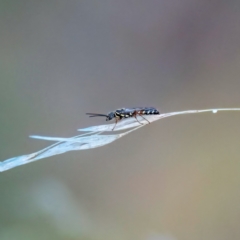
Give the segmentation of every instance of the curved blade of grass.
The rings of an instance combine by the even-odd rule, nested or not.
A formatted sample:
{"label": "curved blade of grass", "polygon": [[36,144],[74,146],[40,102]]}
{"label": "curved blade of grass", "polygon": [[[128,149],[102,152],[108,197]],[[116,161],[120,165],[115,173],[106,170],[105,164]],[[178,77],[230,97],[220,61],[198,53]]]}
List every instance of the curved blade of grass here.
{"label": "curved blade of grass", "polygon": [[[124,133],[119,134],[105,135],[100,135],[104,131],[112,131],[114,124],[103,125],[80,129],[82,131],[88,131],[88,133],[69,138],[46,137],[44,136],[30,136],[33,138],[45,140],[58,141],[52,145],[37,152],[26,155],[11,158],[0,163],[0,172],[25,164],[44,158],[64,153],[69,151],[80,150],[84,150],[98,147],[103,146],[112,142],[142,127],[147,124],[146,120],[142,119],[138,116],[138,120],[144,125],[140,125],[134,118],[123,120],[116,125],[114,131],[125,130],[123,129],[135,128],[131,130]],[[220,108],[216,109],[192,110],[167,113],[159,115],[154,115],[144,116],[149,122],[153,122],[160,119],[172,116],[186,114],[191,114],[209,112],[217,113],[219,111],[240,111],[240,108]]]}

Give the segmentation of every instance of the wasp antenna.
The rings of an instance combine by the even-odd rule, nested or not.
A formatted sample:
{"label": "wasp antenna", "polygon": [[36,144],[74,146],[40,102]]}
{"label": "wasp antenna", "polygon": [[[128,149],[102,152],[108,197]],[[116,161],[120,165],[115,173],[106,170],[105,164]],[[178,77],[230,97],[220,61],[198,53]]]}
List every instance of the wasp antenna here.
{"label": "wasp antenna", "polygon": [[87,115],[91,115],[88,117],[106,117],[108,116],[104,114],[92,113],[86,113]]}

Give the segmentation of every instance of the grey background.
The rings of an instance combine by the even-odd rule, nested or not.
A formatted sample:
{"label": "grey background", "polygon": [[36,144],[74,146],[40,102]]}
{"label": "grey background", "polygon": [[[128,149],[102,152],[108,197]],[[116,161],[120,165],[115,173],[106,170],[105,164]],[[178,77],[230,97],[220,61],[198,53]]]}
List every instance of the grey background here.
{"label": "grey background", "polygon": [[[110,1],[106,0],[98,1],[57,1],[1,0],[0,5],[0,154],[1,160],[35,151],[47,146],[48,142],[28,139],[28,135],[34,134],[65,137],[77,135],[77,128],[106,123],[103,118],[89,119],[84,112],[96,112],[105,113],[120,107],[155,106],[162,112],[221,107],[239,107],[240,69],[240,1],[205,1],[181,0],[159,1],[153,0]],[[40,239],[63,240],[162,239],[206,240],[240,239],[240,193],[239,128],[240,114],[236,112],[221,113],[214,114],[187,115],[164,119],[143,128],[107,146],[87,151],[72,152],[35,162],[0,174],[0,239],[36,240]]]}

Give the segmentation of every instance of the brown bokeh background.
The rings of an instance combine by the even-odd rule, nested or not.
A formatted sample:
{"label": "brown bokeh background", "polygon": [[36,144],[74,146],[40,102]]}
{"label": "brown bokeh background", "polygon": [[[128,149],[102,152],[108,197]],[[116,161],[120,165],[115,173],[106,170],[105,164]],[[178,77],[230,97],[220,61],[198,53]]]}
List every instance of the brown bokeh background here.
{"label": "brown bokeh background", "polygon": [[[153,0],[111,1],[107,0],[97,1],[56,1],[2,0],[0,4],[0,112],[0,156],[2,160],[15,156],[30,153],[47,146],[49,142],[28,139],[28,135],[34,134],[65,137],[77,135],[76,129],[105,123],[104,118],[89,119],[84,115],[87,111],[105,113],[120,107],[155,106],[162,112],[221,107],[240,107],[240,13],[240,1],[211,1],[183,0],[157,1]],[[111,144],[101,148],[64,154],[19,167],[0,174],[0,240],[7,240],[121,240],[195,240],[208,239],[215,240],[240,240],[240,147],[240,112],[220,112],[216,114],[206,114],[178,116],[161,120],[143,128]]]}

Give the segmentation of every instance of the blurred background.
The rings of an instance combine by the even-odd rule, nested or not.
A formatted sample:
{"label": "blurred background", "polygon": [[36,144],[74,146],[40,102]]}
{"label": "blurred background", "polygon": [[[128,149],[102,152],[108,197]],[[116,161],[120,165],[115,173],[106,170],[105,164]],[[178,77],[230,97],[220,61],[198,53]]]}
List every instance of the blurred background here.
{"label": "blurred background", "polygon": [[[78,135],[76,129],[94,125],[105,124],[105,118],[88,119],[86,112],[106,113],[120,107],[154,106],[163,112],[222,107],[240,107],[240,24],[240,1],[222,1],[178,0],[162,1],[150,0],[112,1],[108,0],[34,1],[1,0],[0,5],[0,143],[0,160],[36,151],[48,146],[49,142],[31,139],[27,136],[33,134],[64,137]],[[85,151],[71,152],[18,167],[0,174],[0,240],[6,240],[136,240],[192,240],[209,239],[213,240],[240,239],[240,158],[240,147],[239,112],[221,112],[214,114],[182,115],[158,121],[104,147]]]}

